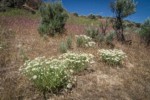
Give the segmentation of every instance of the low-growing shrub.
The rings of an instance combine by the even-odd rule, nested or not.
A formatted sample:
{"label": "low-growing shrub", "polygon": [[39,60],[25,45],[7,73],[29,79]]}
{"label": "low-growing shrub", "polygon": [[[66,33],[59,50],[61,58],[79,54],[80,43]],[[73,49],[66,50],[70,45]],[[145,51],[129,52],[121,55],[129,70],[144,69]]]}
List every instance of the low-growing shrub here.
{"label": "low-growing shrub", "polygon": [[108,50],[102,49],[100,50],[98,50],[98,54],[103,61],[105,61],[110,64],[120,64],[122,60],[126,57],[126,54],[121,50],[116,49],[112,50],[113,49]]}
{"label": "low-growing shrub", "polygon": [[92,54],[78,53],[73,53],[69,52],[67,53],[66,53],[60,56],[60,59],[64,59],[66,61],[68,68],[69,69],[74,71],[75,72],[79,72],[85,69],[86,67],[87,69],[87,64],[90,63],[90,60],[91,62],[94,56]]}
{"label": "low-growing shrub", "polygon": [[66,87],[67,85],[70,81],[70,76],[69,72],[66,71],[68,70],[65,70],[67,66],[66,67],[65,63],[60,60],[51,58],[47,59],[44,57],[40,57],[36,58],[34,60],[30,60],[26,61],[24,65],[20,68],[20,72],[24,75],[31,81],[33,82],[35,86],[38,86],[36,87],[43,91],[56,91],[63,87]]}
{"label": "low-growing shrub", "polygon": [[150,45],[150,18],[148,19],[142,24],[141,29],[139,33],[140,36],[143,41],[148,45]]}
{"label": "low-growing shrub", "polygon": [[87,28],[86,31],[86,35],[92,38],[92,39],[96,39],[96,37],[97,37],[99,32],[98,29],[91,28]]}
{"label": "low-growing shrub", "polygon": [[105,39],[105,36],[103,34],[99,34],[96,38],[96,40],[98,43],[102,43]]}
{"label": "low-growing shrub", "polygon": [[85,35],[76,35],[77,39],[77,46],[80,47],[93,47],[97,44],[93,41],[91,40],[93,39]]}
{"label": "low-growing shrub", "polygon": [[77,45],[78,47],[82,47],[84,44],[84,39],[81,37],[77,37]]}
{"label": "low-growing shrub", "polygon": [[68,49],[68,48],[67,44],[64,42],[63,41],[60,45],[59,50],[61,53],[66,53]]}
{"label": "low-growing shrub", "polygon": [[112,42],[114,38],[115,34],[114,30],[113,32],[108,33],[108,35],[106,37],[106,44],[108,42]]}
{"label": "low-growing shrub", "polygon": [[96,16],[92,14],[91,14],[87,17],[91,19],[96,19]]}
{"label": "low-growing shrub", "polygon": [[68,48],[71,49],[72,45],[72,39],[70,35],[69,37],[67,37],[66,43]]}
{"label": "low-growing shrub", "polygon": [[79,13],[72,13],[72,15],[74,15],[76,17],[80,16],[77,14]]}

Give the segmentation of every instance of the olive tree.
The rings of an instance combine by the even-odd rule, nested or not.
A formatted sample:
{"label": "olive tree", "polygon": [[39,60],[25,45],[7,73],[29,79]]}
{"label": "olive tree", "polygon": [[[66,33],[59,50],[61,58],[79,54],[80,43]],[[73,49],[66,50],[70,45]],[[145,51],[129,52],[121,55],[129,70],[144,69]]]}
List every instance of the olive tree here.
{"label": "olive tree", "polygon": [[110,6],[112,11],[115,15],[116,20],[115,21],[114,26],[117,34],[117,38],[119,42],[120,41],[124,42],[125,40],[125,38],[123,32],[123,19],[136,12],[136,2],[133,1],[135,0],[115,0],[113,3],[112,1]]}

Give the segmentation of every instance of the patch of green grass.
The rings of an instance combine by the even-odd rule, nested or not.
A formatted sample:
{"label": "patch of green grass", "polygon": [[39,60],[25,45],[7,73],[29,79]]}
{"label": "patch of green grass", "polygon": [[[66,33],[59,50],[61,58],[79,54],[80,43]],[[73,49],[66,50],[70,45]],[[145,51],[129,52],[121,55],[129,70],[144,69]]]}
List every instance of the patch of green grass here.
{"label": "patch of green grass", "polygon": [[91,25],[98,26],[99,25],[99,21],[96,19],[91,19],[84,17],[78,17],[70,15],[69,14],[69,18],[67,22],[67,23],[72,24],[83,25],[87,26]]}
{"label": "patch of green grass", "polygon": [[7,12],[0,12],[0,16],[6,16],[4,17],[12,16],[10,17],[24,16],[30,18],[39,18],[40,16],[39,11],[38,11],[34,14],[31,13],[31,12],[24,9],[12,8],[14,9],[10,8],[9,8],[5,11]]}

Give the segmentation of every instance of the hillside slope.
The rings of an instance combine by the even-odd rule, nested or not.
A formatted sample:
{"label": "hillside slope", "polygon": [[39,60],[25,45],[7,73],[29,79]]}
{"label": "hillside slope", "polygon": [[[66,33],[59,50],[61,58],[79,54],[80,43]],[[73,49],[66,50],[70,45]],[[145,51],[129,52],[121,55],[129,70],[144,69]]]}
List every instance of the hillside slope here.
{"label": "hillside slope", "polygon": [[[53,37],[44,37],[44,38],[40,36],[37,30],[39,26],[40,20],[39,15],[32,15],[29,13],[22,11],[13,11],[13,10],[8,13],[0,13],[0,23],[1,33],[3,29],[7,32],[14,33],[14,37],[9,40],[10,48],[9,57],[5,55],[10,59],[6,66],[0,66],[0,99],[3,100],[44,100],[41,92],[37,90],[37,88],[33,86],[33,84],[20,74],[19,71],[20,66],[22,66],[26,57],[30,59],[35,59],[33,58],[43,56],[50,57],[55,56],[61,54],[58,49],[61,42],[66,40],[67,37],[71,35],[73,38],[73,47],[70,51],[79,52],[92,53],[96,57],[94,58],[95,62],[89,66],[86,70],[76,75],[77,80],[76,85],[71,91],[67,92],[63,91],[57,95],[48,93],[47,98],[51,100],[117,100],[115,99],[124,100],[149,100],[150,98],[150,53],[150,49],[141,43],[136,31],[136,28],[130,28],[126,30],[126,37],[132,39],[132,45],[122,44],[114,40],[115,48],[123,50],[127,54],[127,58],[124,63],[120,66],[112,66],[99,60],[98,58],[97,51],[99,49],[109,49],[110,47],[104,43],[100,45],[97,44],[94,48],[77,48],[75,42],[76,42],[75,35],[80,34],[85,34],[85,29],[89,26],[98,27],[98,20],[92,20],[79,17],[70,17],[67,23],[66,28],[66,34],[60,35]],[[110,26],[108,32],[114,29]],[[100,19],[101,21],[105,19]]]}

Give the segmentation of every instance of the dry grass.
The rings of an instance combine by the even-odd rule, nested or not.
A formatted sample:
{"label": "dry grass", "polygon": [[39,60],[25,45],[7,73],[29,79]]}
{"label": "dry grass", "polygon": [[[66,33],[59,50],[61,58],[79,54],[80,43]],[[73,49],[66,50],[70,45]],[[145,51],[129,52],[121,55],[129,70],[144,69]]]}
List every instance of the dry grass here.
{"label": "dry grass", "polygon": [[[56,95],[52,94],[47,94],[47,98],[50,100],[117,100],[115,99],[122,100],[149,100],[150,98],[150,53],[150,49],[145,47],[144,45],[140,44],[138,36],[135,34],[129,34],[133,41],[133,45],[123,45],[115,41],[115,48],[121,49],[126,52],[128,57],[122,66],[112,66],[100,61],[98,58],[97,51],[99,49],[105,48],[109,48],[107,45],[103,44],[99,47],[97,46],[93,48],[76,48],[75,43],[75,39],[72,40],[74,41],[72,51],[77,52],[81,52],[92,53],[95,57],[95,63],[90,65],[87,70],[77,75],[77,83],[76,87],[69,92],[64,91],[61,93]],[[85,25],[66,25],[67,30],[66,34],[60,36],[43,38],[38,34],[37,30],[39,22],[37,19],[30,19],[22,17],[1,17],[0,20],[2,21],[0,24],[4,27],[16,33],[14,39],[11,39],[11,51],[11,64],[3,68],[5,66],[1,66],[0,74],[2,73],[0,77],[0,99],[3,100],[43,100],[42,93],[35,88],[30,82],[19,74],[18,70],[20,66],[24,63],[24,56],[30,59],[32,59],[38,56],[44,56],[48,57],[60,55],[59,48],[60,43],[66,39],[68,35],[72,35],[75,38],[74,35],[84,33]]]}

